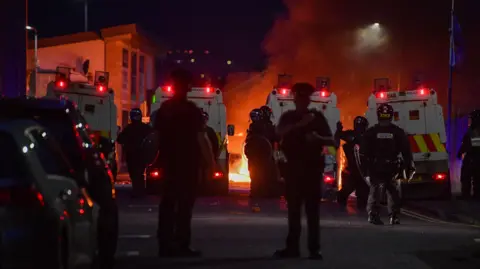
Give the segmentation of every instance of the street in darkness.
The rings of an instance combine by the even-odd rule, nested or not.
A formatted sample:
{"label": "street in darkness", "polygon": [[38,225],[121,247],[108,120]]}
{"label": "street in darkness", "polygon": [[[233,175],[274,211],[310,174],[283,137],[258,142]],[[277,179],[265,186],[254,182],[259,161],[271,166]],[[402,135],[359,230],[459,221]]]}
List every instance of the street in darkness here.
{"label": "street in darkness", "polygon": [[[480,268],[480,259],[471,258],[475,245],[474,239],[480,236],[476,228],[461,224],[452,224],[424,217],[413,217],[402,214],[402,224],[397,226],[374,226],[368,223],[366,214],[357,212],[352,204],[348,212],[340,212],[334,203],[322,203],[322,245],[324,256],[324,261],[312,261],[305,258],[292,260],[273,260],[271,257],[275,249],[283,247],[287,230],[286,205],[283,200],[265,200],[261,203],[262,209],[260,213],[252,213],[248,204],[248,197],[241,193],[226,197],[216,198],[212,197],[198,198],[193,219],[193,247],[203,251],[203,257],[191,259],[161,259],[156,257],[157,246],[155,237],[158,212],[158,198],[151,196],[141,200],[131,200],[129,196],[130,185],[124,185],[117,188],[121,219],[120,236],[117,258],[117,268],[233,268],[293,268],[341,268],[438,269],[448,268],[465,269]],[[383,221],[387,221],[387,213],[383,212]],[[302,255],[309,254],[304,247]]]}

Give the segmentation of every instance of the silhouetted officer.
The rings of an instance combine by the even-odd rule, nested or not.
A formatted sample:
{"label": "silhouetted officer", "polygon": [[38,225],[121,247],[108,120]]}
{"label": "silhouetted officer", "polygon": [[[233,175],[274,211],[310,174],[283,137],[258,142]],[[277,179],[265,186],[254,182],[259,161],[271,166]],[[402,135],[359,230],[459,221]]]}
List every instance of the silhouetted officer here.
{"label": "silhouetted officer", "polygon": [[463,159],[461,171],[461,182],[462,196],[467,200],[471,198],[472,190],[472,184],[473,186],[473,198],[476,200],[480,200],[480,169],[477,168],[480,166],[480,110],[475,110],[470,113],[470,125],[466,133],[463,138],[461,146],[457,155],[458,159]]}
{"label": "silhouetted officer", "polygon": [[118,135],[117,142],[122,145],[126,155],[126,161],[129,174],[132,183],[133,197],[143,196],[144,192],[144,173],[146,168],[146,164],[143,157],[142,147],[142,143],[146,136],[150,134],[153,130],[149,125],[142,122],[142,111],[137,108],[130,110],[130,117],[131,123]]}
{"label": "silhouetted officer", "polygon": [[[365,156],[367,175],[367,182],[369,182],[370,190],[367,208],[369,215],[369,222],[378,225],[384,225],[379,216],[381,189],[382,184],[388,195],[388,207],[391,224],[399,224],[398,214],[400,209],[400,199],[398,190],[395,185],[394,180],[397,177],[400,170],[400,165],[404,165],[407,172],[407,178],[410,178],[414,170],[413,158],[407,135],[402,129],[392,123],[394,112],[393,107],[388,104],[381,104],[377,110],[378,123],[365,132],[363,143],[360,147],[361,153]],[[400,162],[399,157],[401,153],[404,162]]]}
{"label": "silhouetted officer", "polygon": [[289,230],[286,242],[286,248],[275,252],[275,256],[279,258],[297,257],[300,255],[299,242],[301,230],[301,211],[304,204],[307,217],[308,233],[308,247],[311,259],[322,259],[320,248],[320,235],[319,212],[324,163],[323,147],[328,146],[334,146],[333,138],[326,119],[322,113],[317,111],[308,109],[311,94],[315,91],[314,87],[307,83],[297,83],[292,88],[296,110],[286,111],[281,117],[277,128],[279,136],[282,142],[280,146],[286,158],[286,173],[285,177],[286,189],[286,197],[288,204],[288,222]]}
{"label": "silhouetted officer", "polygon": [[343,130],[343,126],[340,121],[337,125],[337,129],[335,136],[337,144],[339,144],[341,139],[345,141],[343,148],[347,162],[347,166],[342,172],[342,188],[338,193],[337,200],[340,205],[346,207],[348,198],[353,191],[356,191],[357,203],[358,210],[366,210],[369,188],[364,179],[360,170],[359,164],[361,160],[357,160],[355,154],[355,146],[359,147],[362,143],[363,135],[368,127],[368,122],[366,118],[361,116],[359,116],[354,119],[354,130]]}
{"label": "silhouetted officer", "polygon": [[159,206],[158,236],[159,246],[159,256],[200,256],[200,252],[190,248],[191,238],[191,221],[193,208],[197,194],[198,185],[203,171],[208,170],[207,174],[213,175],[213,169],[215,162],[210,143],[206,135],[204,121],[201,110],[192,102],[187,99],[187,93],[191,91],[192,75],[189,71],[179,69],[172,72],[171,77],[173,84],[174,96],[163,103],[156,114],[154,126],[159,135],[159,164],[164,169],[165,187]]}

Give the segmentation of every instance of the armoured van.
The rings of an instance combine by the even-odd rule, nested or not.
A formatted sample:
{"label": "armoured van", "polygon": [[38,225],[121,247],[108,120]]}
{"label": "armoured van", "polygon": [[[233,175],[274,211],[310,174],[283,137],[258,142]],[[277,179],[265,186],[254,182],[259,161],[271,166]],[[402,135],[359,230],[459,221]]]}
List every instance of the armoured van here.
{"label": "armoured van", "polygon": [[117,168],[115,144],[117,137],[117,108],[114,102],[114,89],[108,88],[109,72],[97,71],[95,73],[94,84],[90,84],[85,76],[79,73],[72,72],[70,68],[64,67],[57,67],[55,79],[47,84],[46,94],[45,98],[55,98],[66,99],[72,101],[85,119],[93,142],[100,147],[100,152],[104,153],[106,159],[115,177],[117,173]]}
{"label": "armoured van", "polygon": [[[330,78],[326,77],[317,77],[316,82],[316,91],[312,94],[309,108],[322,112],[326,118],[331,131],[333,135],[336,130],[336,125],[339,120],[340,122],[340,112],[337,106],[337,96],[330,89]],[[281,115],[287,111],[295,109],[294,98],[291,91],[292,83],[292,76],[283,74],[278,76],[278,80],[277,84],[267,97],[266,105],[272,109],[273,113],[273,123],[277,125]],[[334,198],[339,186],[339,182],[337,168],[337,151],[334,146],[324,148],[325,158],[325,169],[323,178],[324,184],[323,197],[330,198]]]}
{"label": "armoured van", "polygon": [[[209,119],[207,125],[215,130],[219,144],[219,155],[217,159],[217,166],[212,176],[203,181],[202,188],[202,194],[207,195],[228,195],[229,189],[229,154],[227,146],[228,142],[228,136],[234,136],[234,125],[227,125],[226,118],[227,114],[225,105],[223,101],[223,92],[218,88],[207,86],[205,87],[194,87],[188,94],[188,99],[197,105],[203,111],[209,114]],[[162,86],[157,89],[152,99],[150,120],[152,124],[155,123],[155,116],[158,110],[165,101],[173,97],[175,89],[171,86]],[[147,191],[155,194],[157,189],[162,188],[163,182],[162,168],[156,163],[147,168],[147,182],[146,180]]]}
{"label": "armoured van", "polygon": [[408,180],[404,178],[404,174],[400,173],[399,185],[403,199],[418,199],[441,198],[449,199],[451,196],[451,186],[449,174],[449,167],[448,154],[446,150],[446,143],[447,139],[442,107],[439,105],[437,100],[438,96],[435,90],[418,84],[414,89],[403,91],[394,91],[390,90],[388,79],[376,79],[374,90],[368,100],[368,111],[365,113],[371,127],[378,122],[376,111],[378,105],[385,103],[390,104],[394,110],[394,116],[393,123],[400,127],[407,133],[414,160],[416,171],[412,179]]}

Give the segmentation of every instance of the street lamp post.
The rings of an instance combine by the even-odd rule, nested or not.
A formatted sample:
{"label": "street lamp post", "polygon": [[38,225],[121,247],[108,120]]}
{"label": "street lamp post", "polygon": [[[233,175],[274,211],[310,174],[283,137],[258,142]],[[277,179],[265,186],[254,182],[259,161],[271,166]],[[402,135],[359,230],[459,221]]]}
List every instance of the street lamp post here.
{"label": "street lamp post", "polygon": [[36,95],[36,91],[38,64],[38,32],[36,28],[27,25],[25,30],[32,31],[33,31],[34,35],[34,66],[32,74],[30,77],[30,87],[29,94],[30,96],[34,96]]}
{"label": "street lamp post", "polygon": [[31,26],[26,26],[26,30],[35,32],[34,33],[34,64],[36,69],[38,66],[38,34],[37,29]]}

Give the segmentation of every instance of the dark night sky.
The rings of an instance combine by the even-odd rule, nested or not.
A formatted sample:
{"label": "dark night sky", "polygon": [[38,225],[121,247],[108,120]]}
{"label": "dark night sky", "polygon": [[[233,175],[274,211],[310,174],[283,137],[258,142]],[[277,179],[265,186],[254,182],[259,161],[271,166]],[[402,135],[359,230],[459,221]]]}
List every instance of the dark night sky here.
{"label": "dark night sky", "polygon": [[[165,1],[145,0],[90,0],[89,28],[94,29],[121,24],[138,23],[145,29],[149,30],[167,43],[172,47],[182,49],[207,49],[226,58],[231,59],[248,69],[257,66],[262,57],[261,42],[267,32],[272,25],[276,16],[285,9],[281,0],[255,0],[233,1],[208,0],[204,1],[184,0],[169,0]],[[38,29],[40,37],[45,37],[66,34],[83,31],[83,5],[81,0],[37,0],[30,1],[29,12],[29,23]]]}
{"label": "dark night sky", "polygon": [[[445,95],[448,78],[448,34],[451,0],[263,0],[94,0],[90,0],[90,28],[94,29],[126,23],[138,23],[175,49],[209,50],[222,58],[233,60],[240,70],[248,71],[259,67],[268,59],[268,70],[297,73],[303,72],[308,78],[320,72],[329,72],[333,79],[340,84],[350,68],[359,74],[368,68],[370,73],[363,74],[367,84],[371,85],[372,76],[381,75],[384,69],[383,64],[390,67],[390,72],[402,72],[402,79],[417,71],[424,72],[434,81],[433,85]],[[461,69],[456,71],[455,86],[458,95],[468,96],[480,86],[479,72],[480,68],[480,37],[476,34],[480,31],[479,0],[457,0],[456,10],[465,40],[465,61]],[[29,8],[29,23],[38,29],[40,38],[83,31],[83,0],[31,0]],[[386,28],[391,36],[387,55],[372,55],[362,63],[354,63],[343,55],[340,47],[347,45],[339,38],[357,27],[379,21]],[[291,19],[287,19],[287,11],[292,11]],[[310,72],[304,63],[309,61]],[[342,88],[354,87],[346,84]]]}

